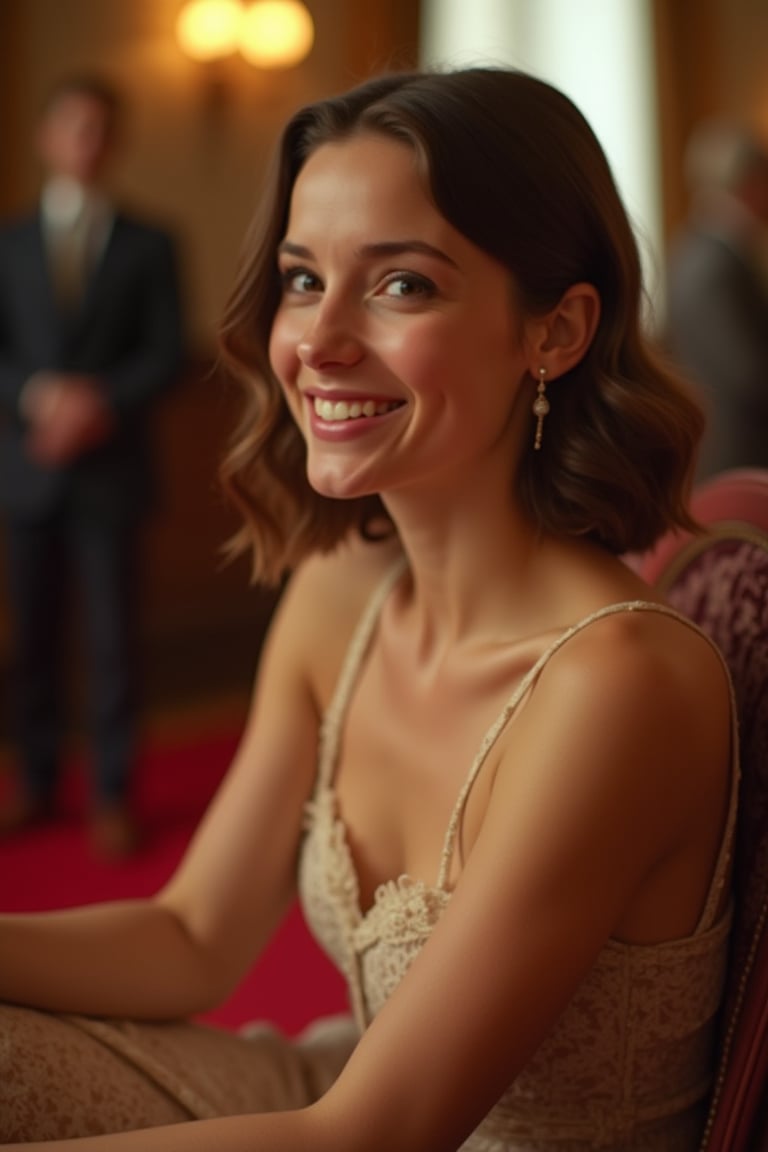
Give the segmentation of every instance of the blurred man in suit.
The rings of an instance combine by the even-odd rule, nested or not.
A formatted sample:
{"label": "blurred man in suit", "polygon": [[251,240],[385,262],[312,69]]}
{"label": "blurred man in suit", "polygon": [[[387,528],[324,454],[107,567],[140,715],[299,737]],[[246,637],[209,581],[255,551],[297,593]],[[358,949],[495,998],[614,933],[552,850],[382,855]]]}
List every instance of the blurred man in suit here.
{"label": "blurred man in suit", "polygon": [[738,466],[768,467],[768,148],[746,128],[722,122],[702,124],[691,137],[686,154],[686,173],[692,198],[690,219],[673,246],[669,263],[668,290],[668,336],[670,349],[700,388],[708,413],[708,427],[703,446],[699,472],[700,477]]}
{"label": "blurred man in suit", "polygon": [[121,211],[105,192],[104,176],[119,135],[120,95],[100,77],[66,77],[55,86],[43,109],[36,145],[46,174],[40,204],[32,214],[0,227],[0,507],[5,515],[13,652],[13,692],[20,767],[17,793],[0,819],[0,828],[8,832],[53,815],[62,738],[64,670],[73,662],[66,650],[67,578],[75,577],[85,640],[88,716],[93,755],[91,830],[96,848],[115,856],[134,849],[138,833],[129,801],[137,720],[136,613],[140,527],[152,495],[149,425],[155,400],[175,381],[181,354],[180,305],[174,243],[168,233]]}

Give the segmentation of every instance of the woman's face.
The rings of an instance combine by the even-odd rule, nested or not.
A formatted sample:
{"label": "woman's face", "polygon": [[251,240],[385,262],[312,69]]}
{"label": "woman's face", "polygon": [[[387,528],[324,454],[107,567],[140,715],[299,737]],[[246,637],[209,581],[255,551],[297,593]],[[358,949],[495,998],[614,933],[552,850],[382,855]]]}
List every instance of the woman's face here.
{"label": "woman's face", "polygon": [[322,494],[340,498],[457,482],[490,453],[502,452],[510,473],[514,469],[512,415],[528,365],[523,338],[525,327],[508,270],[465,238],[438,211],[426,193],[413,150],[382,135],[368,134],[319,147],[305,163],[294,186],[286,234],[278,250],[282,295],[271,332],[270,360],[294,417],[306,440],[308,480]]}

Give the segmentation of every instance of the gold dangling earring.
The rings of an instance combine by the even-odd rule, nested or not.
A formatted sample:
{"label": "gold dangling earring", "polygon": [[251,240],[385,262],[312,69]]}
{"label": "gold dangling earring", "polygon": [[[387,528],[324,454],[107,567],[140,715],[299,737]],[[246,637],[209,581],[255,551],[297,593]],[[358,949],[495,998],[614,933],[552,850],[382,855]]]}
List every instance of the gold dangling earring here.
{"label": "gold dangling earring", "polygon": [[539,450],[541,447],[544,417],[550,412],[550,404],[545,394],[546,386],[545,378],[547,369],[543,366],[539,368],[539,379],[537,387],[537,394],[534,400],[532,408],[533,413],[537,420],[535,433],[534,450]]}

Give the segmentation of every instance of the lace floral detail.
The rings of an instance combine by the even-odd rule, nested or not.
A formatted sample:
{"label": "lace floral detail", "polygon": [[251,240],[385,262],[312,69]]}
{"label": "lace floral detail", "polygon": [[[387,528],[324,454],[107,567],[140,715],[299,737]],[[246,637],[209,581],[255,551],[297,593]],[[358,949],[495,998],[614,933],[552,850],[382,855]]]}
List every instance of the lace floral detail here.
{"label": "lace floral detail", "polygon": [[336,795],[330,788],[319,785],[312,800],[306,805],[305,822],[307,833],[299,864],[299,886],[305,919],[315,938],[350,982],[355,978],[356,968],[352,960],[350,942],[356,926],[359,895],[357,876],[352,866],[343,823],[338,819]]}
{"label": "lace floral detail", "polygon": [[423,944],[430,934],[449,899],[448,893],[402,874],[397,880],[388,881],[377,888],[374,903],[359,924],[355,933],[355,945],[361,952],[392,936],[404,944],[415,942]]}
{"label": "lace floral detail", "polygon": [[403,977],[412,960],[427,940],[449,899],[449,893],[404,876],[382,884],[376,890],[372,907],[362,916],[359,904],[359,889],[343,822],[339,819],[335,794],[331,789],[321,786],[307,806],[306,821],[310,832],[300,864],[300,886],[307,923],[318,941],[344,973],[349,983],[351,1001],[360,1026],[367,1025]]}
{"label": "lace floral detail", "polygon": [[403,876],[378,887],[373,904],[355,930],[353,945],[359,957],[368,1017],[375,1016],[406,974],[413,960],[427,941],[449,900],[449,893]]}

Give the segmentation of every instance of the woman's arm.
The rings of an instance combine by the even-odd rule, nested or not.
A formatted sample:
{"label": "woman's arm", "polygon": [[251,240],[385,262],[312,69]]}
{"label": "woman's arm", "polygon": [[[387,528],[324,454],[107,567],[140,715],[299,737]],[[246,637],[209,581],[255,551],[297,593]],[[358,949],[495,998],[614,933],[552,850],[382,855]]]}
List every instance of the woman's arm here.
{"label": "woman's arm", "polygon": [[361,1039],[337,1082],[317,1105],[331,1127],[348,1137],[339,1150],[442,1152],[456,1149],[482,1120],[550,1032],[611,936],[647,944],[688,936],[696,928],[709,889],[726,820],[732,763],[729,690],[723,665],[705,639],[662,616],[627,614],[598,623],[568,644],[546,668],[537,687],[504,736],[489,804],[478,830],[463,842],[464,866],[443,916],[406,976]]}
{"label": "woman's arm", "polygon": [[[722,667],[703,641],[666,619],[650,622],[659,640],[640,660],[621,651],[621,623],[601,625],[604,640],[575,640],[548,669],[503,740],[487,811],[466,851],[466,862],[443,916],[401,983],[362,1038],[336,1083],[317,1104],[302,1111],[210,1121],[77,1143],[45,1146],[109,1152],[195,1152],[215,1146],[221,1152],[442,1152],[453,1152],[480,1122],[550,1030],[612,933],[649,941],[690,932],[697,921],[712,870],[727,805],[729,765],[729,699]],[[662,906],[655,920],[647,914],[645,894]]]}
{"label": "woman's arm", "polygon": [[294,869],[305,801],[311,789],[316,766],[317,708],[304,655],[315,636],[308,609],[314,579],[311,572],[299,575],[278,609],[263,652],[250,716],[234,762],[173,879],[154,899],[116,902],[57,912],[0,917],[0,998],[49,1010],[160,1019],[206,1011],[227,995],[269,937],[293,896]]}
{"label": "woman's arm", "polygon": [[[23,1143],[24,1152],[336,1152],[350,1146],[339,1140],[339,1135],[318,1118],[314,1108],[253,1116],[238,1116],[169,1125],[116,1134],[61,1140]],[[22,1145],[3,1145],[0,1150],[18,1150]],[[367,1152],[367,1143],[356,1145],[358,1152]],[[421,1152],[433,1152],[425,1147]]]}

